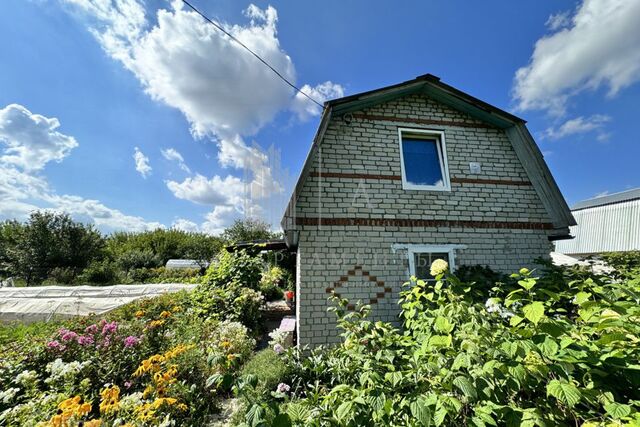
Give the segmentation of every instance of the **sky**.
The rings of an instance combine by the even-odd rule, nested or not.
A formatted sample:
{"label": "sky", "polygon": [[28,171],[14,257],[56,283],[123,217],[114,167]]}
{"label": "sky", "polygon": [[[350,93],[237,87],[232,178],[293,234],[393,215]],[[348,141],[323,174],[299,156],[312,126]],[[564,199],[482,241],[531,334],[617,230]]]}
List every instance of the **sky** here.
{"label": "sky", "polygon": [[[0,162],[0,219],[24,219],[36,208],[67,212],[79,220],[92,223],[105,233],[117,230],[139,231],[166,227],[217,234],[237,218],[257,217],[273,224],[275,230],[308,151],[319,121],[320,108],[295,92],[250,54],[177,0],[3,0],[0,4]],[[525,119],[568,203],[640,186],[640,129],[637,124],[640,101],[640,4],[638,0],[422,1],[391,2],[375,1],[324,2],[191,0],[193,4],[266,60],[285,77],[319,102],[401,82],[429,73],[474,96]]]}

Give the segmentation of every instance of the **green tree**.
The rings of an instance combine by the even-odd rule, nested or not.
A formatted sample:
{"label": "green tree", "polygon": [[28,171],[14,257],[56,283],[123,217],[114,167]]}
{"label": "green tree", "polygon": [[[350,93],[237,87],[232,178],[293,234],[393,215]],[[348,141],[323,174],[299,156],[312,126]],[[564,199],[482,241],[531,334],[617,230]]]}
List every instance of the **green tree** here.
{"label": "green tree", "polygon": [[266,222],[256,219],[250,219],[237,220],[229,227],[225,229],[221,236],[224,241],[233,243],[257,240],[268,240],[278,237],[278,234],[270,231],[270,226]]}
{"label": "green tree", "polygon": [[32,212],[28,221],[24,224],[14,221],[7,221],[0,226],[0,255],[6,273],[23,278],[28,285],[39,284],[48,277],[54,269],[65,269],[72,279],[94,260],[102,258],[104,253],[104,237],[91,226],[73,221],[68,214],[48,212]]}

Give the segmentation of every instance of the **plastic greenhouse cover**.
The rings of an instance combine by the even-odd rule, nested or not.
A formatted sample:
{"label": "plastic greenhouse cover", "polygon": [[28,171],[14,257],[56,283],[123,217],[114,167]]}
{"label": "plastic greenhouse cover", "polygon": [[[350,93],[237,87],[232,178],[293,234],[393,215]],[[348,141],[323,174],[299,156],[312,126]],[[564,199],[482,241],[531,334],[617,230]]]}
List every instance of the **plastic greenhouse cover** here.
{"label": "plastic greenhouse cover", "polygon": [[177,292],[181,290],[191,290],[197,285],[179,284],[145,284],[143,285],[87,286],[51,286],[8,288],[0,288],[0,321],[4,322],[13,321],[29,322],[46,321],[56,318],[67,318],[79,315],[102,314],[128,303],[138,299],[155,296],[169,292]]}

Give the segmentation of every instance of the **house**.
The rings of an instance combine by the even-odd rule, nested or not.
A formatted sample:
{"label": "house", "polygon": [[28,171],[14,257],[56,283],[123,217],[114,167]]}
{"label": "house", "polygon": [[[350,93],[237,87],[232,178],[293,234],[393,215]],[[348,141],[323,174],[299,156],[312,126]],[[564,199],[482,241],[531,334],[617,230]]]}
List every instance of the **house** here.
{"label": "house", "polygon": [[337,341],[334,313],[327,313],[327,297],[333,292],[351,301],[350,310],[358,300],[371,305],[373,320],[396,321],[399,313],[398,300],[402,285],[412,275],[429,280],[429,267],[434,259],[445,259],[453,270],[462,265],[487,265],[499,271],[512,272],[531,264],[535,258],[549,255],[554,240],[569,238],[569,228],[575,221],[524,121],[441,82],[438,77],[427,74],[410,81],[326,102],[317,133],[283,218],[282,225],[288,244],[297,249],[297,316],[299,345],[320,345]]}
{"label": "house", "polygon": [[589,199],[578,203],[572,207],[572,212],[577,222],[576,226],[571,227],[571,234],[576,237],[571,240],[556,242],[556,251],[568,255],[579,258],[583,258],[605,252],[620,252],[636,250],[640,250],[640,188]]}

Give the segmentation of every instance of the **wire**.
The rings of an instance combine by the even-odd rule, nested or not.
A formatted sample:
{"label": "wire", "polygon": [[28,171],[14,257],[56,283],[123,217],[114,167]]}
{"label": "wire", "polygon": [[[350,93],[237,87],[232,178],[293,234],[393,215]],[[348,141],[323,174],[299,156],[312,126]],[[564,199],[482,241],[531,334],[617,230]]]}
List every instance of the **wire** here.
{"label": "wire", "polygon": [[184,4],[185,4],[204,19],[241,46],[249,52],[267,67],[288,85],[314,103],[320,107],[323,108],[322,104],[314,99],[291,82],[272,66],[242,42],[223,28],[223,27],[212,20],[195,7],[187,0],[182,0]]}

